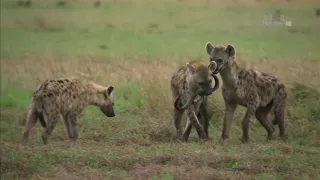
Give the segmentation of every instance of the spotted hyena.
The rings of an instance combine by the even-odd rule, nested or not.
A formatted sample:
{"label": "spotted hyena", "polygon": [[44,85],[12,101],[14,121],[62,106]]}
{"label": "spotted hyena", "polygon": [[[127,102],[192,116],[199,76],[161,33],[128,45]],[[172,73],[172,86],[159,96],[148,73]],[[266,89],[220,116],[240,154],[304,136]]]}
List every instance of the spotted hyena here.
{"label": "spotted hyena", "polygon": [[[83,109],[89,105],[93,105],[99,107],[104,114],[109,117],[114,117],[115,115],[113,107],[114,105],[112,93],[114,89],[114,86],[105,87],[88,80],[80,79],[72,77],[70,78],[47,80],[39,86],[33,95],[31,104],[28,111],[26,128],[22,138],[22,144],[24,145],[27,143],[30,131],[34,126],[39,118],[40,122],[45,129],[42,136],[44,144],[47,144],[49,135],[50,136],[58,121],[62,117],[64,121],[68,136],[71,141],[77,140],[78,136],[77,121]],[[47,118],[47,126],[44,118],[44,113]]]}
{"label": "spotted hyena", "polygon": [[238,104],[248,108],[242,122],[243,135],[241,141],[246,144],[249,140],[249,121],[254,115],[261,124],[266,130],[268,134],[267,139],[270,140],[274,131],[274,128],[268,120],[267,116],[273,106],[274,110],[274,116],[273,125],[278,125],[279,129],[280,138],[285,138],[284,116],[287,94],[286,87],[279,79],[272,75],[250,69],[244,69],[239,66],[236,60],[236,50],[231,44],[226,47],[222,45],[212,46],[211,43],[207,43],[205,47],[207,53],[210,57],[210,62],[217,62],[217,67],[215,73],[220,73],[223,82],[222,93],[225,104],[225,115],[222,135],[222,139],[227,139],[229,136],[230,128],[234,113]]}
{"label": "spotted hyena", "polygon": [[[171,80],[171,86],[172,94],[174,102],[174,122],[178,137],[180,138],[182,134],[181,121],[184,111],[187,110],[188,120],[185,131],[184,132],[182,138],[183,141],[187,141],[191,131],[192,125],[195,127],[198,134],[201,139],[208,138],[208,125],[207,108],[206,110],[207,102],[207,97],[219,88],[219,81],[216,75],[210,75],[215,71],[217,65],[215,62],[211,62],[208,66],[202,63],[195,61],[187,63],[185,66],[181,66],[174,74]],[[211,76],[215,79],[215,85],[212,89],[212,81]],[[180,106],[184,103],[183,107]]]}

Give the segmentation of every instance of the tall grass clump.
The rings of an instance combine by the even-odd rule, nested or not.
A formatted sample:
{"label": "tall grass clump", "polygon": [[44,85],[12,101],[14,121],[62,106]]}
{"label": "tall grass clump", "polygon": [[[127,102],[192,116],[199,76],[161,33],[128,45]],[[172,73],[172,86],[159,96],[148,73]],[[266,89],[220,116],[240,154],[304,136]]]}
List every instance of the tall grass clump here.
{"label": "tall grass clump", "polygon": [[304,144],[306,143],[310,145],[318,146],[319,148],[320,144],[319,141],[314,141],[314,139],[320,136],[320,131],[319,133],[320,125],[320,93],[318,89],[302,84],[298,83],[294,83],[290,93],[290,97],[288,101],[288,114],[287,123],[289,127],[289,130],[294,131],[293,138],[297,138],[300,139],[300,144]]}

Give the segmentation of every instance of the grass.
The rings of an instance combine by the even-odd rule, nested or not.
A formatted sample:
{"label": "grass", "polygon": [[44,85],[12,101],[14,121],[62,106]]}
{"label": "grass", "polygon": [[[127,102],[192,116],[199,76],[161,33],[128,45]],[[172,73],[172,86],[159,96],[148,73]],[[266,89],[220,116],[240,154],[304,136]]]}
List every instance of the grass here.
{"label": "grass", "polygon": [[[231,5],[225,6],[209,5],[201,3],[197,6],[180,3],[163,4],[154,2],[133,4],[128,2],[116,3],[106,3],[99,9],[79,3],[71,3],[67,9],[48,5],[35,4],[33,8],[19,8],[11,5],[15,2],[3,1],[1,24],[2,37],[0,42],[7,45],[1,48],[1,58],[13,58],[18,55],[46,52],[65,55],[71,55],[83,52],[96,54],[112,58],[123,56],[127,59],[138,59],[142,56],[151,58],[164,56],[178,58],[186,56],[205,58],[203,43],[209,40],[217,43],[232,42],[242,54],[249,54],[254,57],[262,57],[277,58],[288,57],[293,58],[305,53],[305,58],[314,58],[320,56],[317,50],[317,33],[320,29],[318,19],[315,15],[313,4],[306,4],[302,7],[296,5],[280,7],[287,20],[292,20],[294,27],[267,27],[263,25],[262,20],[264,15],[273,13],[277,6],[261,6],[257,8],[249,6],[241,6]],[[185,44],[193,44],[191,47]]]}
{"label": "grass", "polygon": [[[125,1],[102,1],[100,8],[95,8],[91,1],[84,0],[67,3],[65,7],[57,7],[54,0],[44,1],[34,0],[31,8],[18,7],[14,1],[4,0],[1,3],[1,118],[0,123],[1,163],[0,167],[1,179],[195,179],[319,179],[320,159],[319,144],[320,134],[320,91],[319,77],[320,61],[318,34],[320,29],[319,18],[315,14],[315,10],[320,4],[315,1],[270,3],[247,0],[217,2],[184,0],[180,1],[161,0],[156,2],[147,0]],[[289,139],[286,143],[278,139],[278,131],[275,132],[275,140],[266,143],[266,132],[256,120],[251,121],[250,135],[252,142],[247,145],[241,144],[241,120],[244,115],[244,108],[238,108],[232,127],[230,139],[222,144],[219,140],[222,128],[224,108],[220,89],[209,98],[210,130],[210,141],[200,141],[193,129],[189,143],[183,143],[175,141],[170,86],[170,78],[178,66],[195,59],[208,61],[203,45],[209,41],[215,44],[232,44],[236,47],[239,61],[245,68],[253,68],[276,75],[286,84],[289,94],[286,113],[286,126]],[[26,113],[34,89],[47,78],[77,76],[93,80],[102,85],[115,85],[115,118],[107,118],[96,107],[87,107],[79,123],[79,138],[74,146],[68,147],[66,132],[62,123],[58,123],[48,145],[43,145],[41,141],[42,128],[38,123],[32,131],[28,145],[23,148],[18,145],[24,128]],[[272,13],[276,9],[281,9],[286,19],[292,21],[293,27],[267,27],[262,24],[263,15]]]}

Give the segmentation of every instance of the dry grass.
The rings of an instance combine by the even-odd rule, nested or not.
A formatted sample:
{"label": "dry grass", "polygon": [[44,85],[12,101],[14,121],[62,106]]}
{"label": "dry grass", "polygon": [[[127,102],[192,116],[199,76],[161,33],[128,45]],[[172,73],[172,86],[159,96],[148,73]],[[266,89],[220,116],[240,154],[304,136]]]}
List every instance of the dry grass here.
{"label": "dry grass", "polygon": [[[102,59],[100,60],[90,56],[80,59],[74,58],[64,59],[57,57],[47,56],[47,58],[23,57],[19,60],[15,61],[2,59],[2,79],[12,82],[28,82],[22,84],[27,88],[33,88],[43,81],[49,78],[54,78],[70,76],[78,76],[94,80],[101,84],[121,84],[126,83],[132,79],[140,81],[145,87],[160,89],[167,88],[164,90],[168,91],[171,77],[173,73],[179,65],[184,65],[185,62],[172,61],[169,59],[146,60],[134,61],[132,62],[119,59],[106,60]],[[239,56],[238,59],[243,68],[252,68],[275,75],[284,81],[288,85],[294,82],[298,82],[304,84],[319,87],[320,72],[318,70],[320,67],[319,61],[313,61],[301,59],[291,60],[282,59],[269,61],[265,60],[258,60],[243,56]],[[206,63],[205,59],[203,62]]]}
{"label": "dry grass", "polygon": [[[185,64],[185,62],[172,62],[166,59],[158,60],[144,60],[131,62],[122,60],[105,61],[90,57],[81,60],[73,58],[67,59],[58,59],[48,56],[50,58],[42,59],[32,59],[27,57],[17,61],[2,61],[2,78],[4,83],[16,85],[23,88],[32,90],[46,79],[75,76],[93,80],[102,85],[115,85],[116,88],[133,82],[137,82],[139,91],[147,103],[146,106],[141,109],[147,118],[137,122],[146,122],[137,128],[144,132],[144,136],[161,142],[171,139],[172,133],[171,121],[172,117],[172,102],[170,86],[170,80],[173,73],[179,65]],[[320,76],[319,68],[320,64],[318,61],[297,60],[277,60],[266,62],[256,60],[245,57],[238,58],[244,68],[254,68],[258,70],[276,75],[288,86],[288,91],[291,91],[292,84],[296,82],[313,87],[320,88],[319,80]],[[221,88],[211,97],[210,109],[210,116],[214,115],[216,120],[212,123],[218,123],[214,126],[221,124],[224,111],[221,93]],[[243,111],[239,110],[236,115],[237,119],[243,117]],[[121,98],[130,99],[125,91]],[[144,144],[145,142],[131,140],[133,143]],[[289,129],[296,126],[288,122]],[[122,132],[120,125],[114,130]],[[290,92],[289,101],[292,101],[293,97]],[[236,129],[236,134],[241,133],[240,129]],[[256,121],[252,123],[260,126]],[[121,139],[118,143],[122,144],[123,140]],[[138,108],[133,104],[132,108]],[[141,111],[137,109],[138,115]],[[302,119],[302,123],[307,122]],[[303,132],[308,130],[306,127]],[[101,134],[98,130],[97,134]],[[125,139],[124,143],[128,142]],[[149,128],[151,126],[156,128]]]}
{"label": "dry grass", "polygon": [[[319,115],[320,63],[316,54],[305,54],[304,49],[292,48],[287,42],[290,37],[285,35],[294,33],[299,41],[297,45],[317,47],[312,41],[317,28],[315,19],[304,17],[310,10],[300,11],[302,15],[295,17],[295,23],[306,23],[287,29],[277,36],[273,36],[274,29],[263,31],[251,31],[258,19],[249,22],[245,17],[252,18],[243,9],[240,14],[245,18],[234,19],[237,9],[231,5],[248,5],[264,7],[265,3],[281,5],[317,2],[316,0],[269,1],[265,0],[230,0],[224,1],[198,0],[161,0],[156,2],[149,0],[138,0],[102,1],[101,8],[90,9],[84,3],[92,5],[93,1],[83,0],[68,1],[66,7],[56,7],[54,0],[48,2],[36,1],[28,10],[11,6],[9,1],[4,2],[7,8],[2,8],[1,26],[8,36],[0,48],[5,55],[1,56],[1,102],[6,102],[1,107],[0,145],[1,161],[0,169],[1,179],[319,179],[320,152]],[[244,115],[244,108],[239,107],[236,113],[229,140],[222,144],[219,140],[222,128],[224,108],[220,89],[210,97],[209,108],[211,120],[209,141],[200,141],[194,130],[188,143],[182,143],[174,140],[175,130],[173,124],[172,103],[170,87],[170,80],[173,73],[178,67],[197,57],[205,63],[209,62],[198,51],[196,43],[201,42],[215,34],[222,37],[236,34],[245,30],[248,34],[239,34],[231,43],[235,43],[241,53],[238,58],[243,67],[252,68],[276,75],[287,85],[289,93],[288,104],[285,121],[289,138],[287,142],[280,141],[276,131],[274,141],[265,142],[266,132],[256,120],[251,123],[250,135],[252,142],[247,145],[241,144],[241,120]],[[97,108],[91,107],[87,108],[79,123],[79,140],[72,146],[68,146],[66,133],[62,122],[58,124],[53,134],[49,146],[42,145],[41,136],[43,130],[38,123],[32,131],[28,146],[23,148],[18,145],[24,128],[27,107],[33,90],[46,79],[76,76],[93,80],[102,85],[115,85],[116,117],[107,119]],[[220,16],[227,16],[226,21],[216,26],[207,26],[206,22],[212,17],[220,22]],[[109,6],[116,1],[119,12],[107,14]],[[270,53],[285,57],[297,56],[293,59],[268,59]],[[107,41],[105,31],[112,33],[121,33]],[[272,44],[282,42],[278,47],[286,46],[280,54]],[[214,12],[204,8],[207,4],[218,5]],[[260,34],[273,42],[255,43],[264,39]],[[197,32],[178,36],[180,31]],[[256,40],[248,39],[249,35],[257,33]],[[165,46],[174,41],[180,41],[174,46]],[[139,35],[149,33],[143,41]],[[165,2],[163,8],[159,6],[160,2]],[[156,12],[166,16],[154,16]],[[55,45],[56,38],[62,42]],[[73,36],[75,31],[79,31],[78,35]],[[141,51],[148,54],[135,54]],[[211,32],[208,36],[200,34]],[[146,21],[140,21],[142,16]],[[169,17],[174,20],[168,22]],[[224,39],[216,41],[230,41]],[[146,2],[153,6],[148,7]],[[150,48],[149,43],[155,48]],[[204,22],[199,24],[193,22]]]}
{"label": "dry grass", "polygon": [[[172,110],[172,103],[170,85],[171,76],[178,67],[186,62],[173,62],[169,59],[153,60],[142,60],[133,62],[121,60],[98,60],[92,57],[88,57],[80,60],[75,58],[65,59],[58,59],[49,56],[45,59],[33,59],[26,57],[17,61],[12,61],[2,60],[2,77],[3,81],[12,84],[18,85],[26,89],[34,89],[46,79],[55,78],[77,76],[92,80],[98,83],[106,86],[111,84],[116,86],[124,85],[133,82],[138,82],[139,90],[148,103],[146,111],[150,118],[167,118]],[[293,83],[297,82],[311,87],[320,88],[319,78],[320,80],[320,65],[319,61],[297,60],[281,60],[265,61],[248,58],[240,55],[239,60],[243,68],[252,68],[275,75],[281,79],[287,86],[289,91]],[[221,88],[214,94],[214,111],[218,111],[221,115],[224,111],[222,104]],[[128,99],[128,97],[123,98]]]}

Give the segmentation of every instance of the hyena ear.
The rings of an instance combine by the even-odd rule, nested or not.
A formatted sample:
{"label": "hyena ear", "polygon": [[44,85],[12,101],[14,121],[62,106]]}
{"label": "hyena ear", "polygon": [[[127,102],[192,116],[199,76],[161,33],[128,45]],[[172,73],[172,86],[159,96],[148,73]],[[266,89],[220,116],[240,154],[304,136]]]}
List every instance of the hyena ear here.
{"label": "hyena ear", "polygon": [[212,72],[214,72],[216,70],[217,66],[216,62],[215,61],[211,61],[208,66],[208,69]]}
{"label": "hyena ear", "polygon": [[110,96],[114,89],[114,86],[109,86],[107,90],[107,95]]}
{"label": "hyena ear", "polygon": [[227,50],[225,50],[230,57],[236,56],[235,55],[236,51],[234,47],[235,46],[233,46],[230,44],[229,44],[226,49]]}
{"label": "hyena ear", "polygon": [[191,72],[192,74],[195,73],[196,69],[193,65],[188,62],[187,64],[186,64],[188,68]]}
{"label": "hyena ear", "polygon": [[207,44],[205,46],[206,51],[208,55],[210,55],[214,48],[214,46],[211,46],[213,45],[209,42],[207,42]]}

